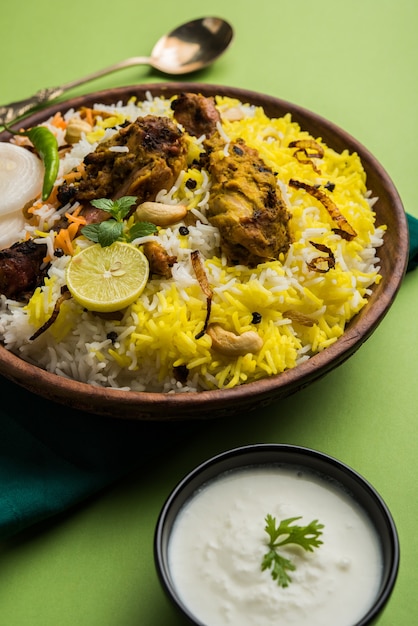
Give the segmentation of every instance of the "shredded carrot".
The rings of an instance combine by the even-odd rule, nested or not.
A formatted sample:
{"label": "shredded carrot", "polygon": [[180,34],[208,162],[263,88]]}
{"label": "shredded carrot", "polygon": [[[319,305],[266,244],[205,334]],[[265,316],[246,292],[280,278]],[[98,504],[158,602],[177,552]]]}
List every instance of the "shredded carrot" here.
{"label": "shredded carrot", "polygon": [[68,183],[70,183],[77,179],[82,177],[84,173],[85,169],[85,167],[84,163],[81,163],[75,168],[71,171],[63,176],[64,181]]}
{"label": "shredded carrot", "polygon": [[57,202],[57,198],[58,188],[56,185],[54,185],[49,196],[46,201],[49,204],[54,204]]}
{"label": "shredded carrot", "polygon": [[64,214],[70,222],[75,222],[82,225],[86,224],[86,219],[82,216],[79,215],[82,208],[81,204],[72,214],[68,213]]}
{"label": "shredded carrot", "polygon": [[67,123],[62,116],[61,112],[57,112],[53,117],[51,121],[51,124],[57,128],[66,129],[67,125]]}
{"label": "shredded carrot", "polygon": [[42,206],[42,205],[41,201],[37,200],[32,206],[27,209],[26,208],[26,213],[30,214],[34,214],[34,212]]}
{"label": "shredded carrot", "polygon": [[81,111],[82,116],[84,117],[86,122],[90,124],[92,126],[94,126],[94,120],[93,109],[87,107],[83,107]]}
{"label": "shredded carrot", "polygon": [[[33,205],[26,209],[25,210],[25,214],[29,215],[34,214],[36,210],[40,209],[43,205],[45,203],[40,200],[37,200]],[[52,205],[57,204],[57,199],[58,187],[54,186],[49,196],[45,202]]]}
{"label": "shredded carrot", "polygon": [[70,237],[68,229],[61,229],[55,237],[54,244],[55,249],[59,248],[66,254],[73,255],[74,249]]}
{"label": "shredded carrot", "polygon": [[62,229],[55,235],[54,244],[55,249],[62,249],[64,253],[72,256],[74,253],[74,247],[72,242],[77,235],[80,227],[86,223],[86,219],[79,215],[82,207],[80,206],[75,210],[73,214],[66,213],[65,216],[69,222],[67,229]]}
{"label": "shredded carrot", "polygon": [[[97,117],[101,117],[103,120],[115,116],[115,113],[87,107],[82,107],[80,110],[80,116],[87,122],[92,126],[94,126],[96,122],[95,121]],[[117,114],[118,116],[121,114]]]}

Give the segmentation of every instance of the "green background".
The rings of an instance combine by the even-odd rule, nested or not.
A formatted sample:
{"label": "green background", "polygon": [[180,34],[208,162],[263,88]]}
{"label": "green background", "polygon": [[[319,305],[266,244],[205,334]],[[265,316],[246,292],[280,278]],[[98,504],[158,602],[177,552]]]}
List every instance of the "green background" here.
{"label": "green background", "polygon": [[[0,545],[0,626],[181,626],[185,624],[165,599],[155,574],[152,551],[153,533],[159,510],[178,479],[210,455],[238,445],[255,442],[282,442],[309,446],[337,457],[364,475],[381,493],[393,513],[401,541],[401,563],[397,586],[378,626],[414,626],[418,615],[417,570],[418,555],[416,482],[418,466],[418,388],[416,358],[418,346],[418,272],[408,273],[392,308],[371,338],[353,357],[325,378],[297,394],[252,414],[205,424],[173,448],[145,464],[112,487],[70,511]],[[209,13],[227,18],[235,26],[235,43],[213,67],[190,78],[197,81],[229,85],[267,93],[306,107],[338,124],[364,144],[380,161],[396,184],[407,212],[418,217],[417,194],[417,134],[418,3],[414,0],[316,0],[257,0],[253,6],[240,0],[211,0]],[[41,88],[63,83],[127,57],[148,54],[157,38],[174,26],[204,13],[204,8],[188,0],[141,2],[130,0],[61,3],[25,0],[9,3],[1,9],[0,64],[0,104],[26,97]],[[165,79],[144,66],[103,78],[70,94]],[[3,397],[3,412],[19,411],[18,388],[7,386],[9,397]]]}

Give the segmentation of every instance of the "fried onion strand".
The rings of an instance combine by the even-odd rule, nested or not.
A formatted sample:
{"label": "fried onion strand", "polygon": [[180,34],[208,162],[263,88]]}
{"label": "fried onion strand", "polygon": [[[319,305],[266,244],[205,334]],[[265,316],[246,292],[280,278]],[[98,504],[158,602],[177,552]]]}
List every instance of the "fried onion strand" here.
{"label": "fried onion strand", "polygon": [[321,203],[328,212],[332,219],[338,226],[333,230],[344,239],[350,241],[357,236],[356,232],[342,214],[337,206],[330,197],[319,188],[290,178],[289,185],[297,189],[303,189]]}
{"label": "fried onion strand", "polygon": [[195,336],[195,340],[201,338],[206,332],[209,322],[210,317],[213,294],[212,290],[209,284],[199,251],[196,250],[191,253],[191,258],[192,266],[201,289],[206,298],[207,309],[203,329]]}

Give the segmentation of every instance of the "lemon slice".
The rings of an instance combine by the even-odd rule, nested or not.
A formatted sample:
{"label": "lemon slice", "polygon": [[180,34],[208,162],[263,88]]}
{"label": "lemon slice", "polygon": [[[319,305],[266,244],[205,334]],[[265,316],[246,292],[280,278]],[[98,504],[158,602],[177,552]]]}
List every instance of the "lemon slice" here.
{"label": "lemon slice", "polygon": [[116,242],[104,248],[98,243],[82,250],[71,259],[67,268],[66,276],[67,286],[75,300],[88,310],[100,312],[113,312],[125,308],[137,299],[144,289],[149,275],[149,266],[147,258],[140,250],[131,244],[120,242]]}

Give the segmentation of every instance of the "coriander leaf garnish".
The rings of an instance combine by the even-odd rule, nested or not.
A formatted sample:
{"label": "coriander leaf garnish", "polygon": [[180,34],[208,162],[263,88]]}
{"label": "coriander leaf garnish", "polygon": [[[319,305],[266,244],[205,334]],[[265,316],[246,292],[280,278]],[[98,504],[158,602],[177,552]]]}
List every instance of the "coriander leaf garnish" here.
{"label": "coriander leaf garnish", "polygon": [[288,573],[289,571],[293,571],[297,568],[290,560],[280,555],[277,549],[282,546],[290,544],[298,545],[307,551],[313,552],[314,548],[318,547],[323,543],[319,538],[322,534],[323,525],[314,520],[306,526],[299,526],[292,523],[302,518],[300,516],[282,520],[278,526],[276,526],[276,519],[269,514],[265,518],[266,525],[265,530],[270,539],[268,545],[269,550],[263,557],[261,568],[263,570],[270,569],[273,580],[277,580],[278,585],[282,587],[287,587],[292,580]]}
{"label": "coriander leaf garnish", "polygon": [[157,233],[157,228],[154,224],[147,222],[136,222],[128,229],[124,220],[128,215],[137,198],[133,196],[124,196],[116,200],[104,198],[90,201],[93,206],[109,213],[112,217],[100,223],[86,225],[81,229],[81,233],[86,237],[96,243],[99,243],[102,247],[106,247],[117,241],[123,241],[130,242],[139,237]]}

